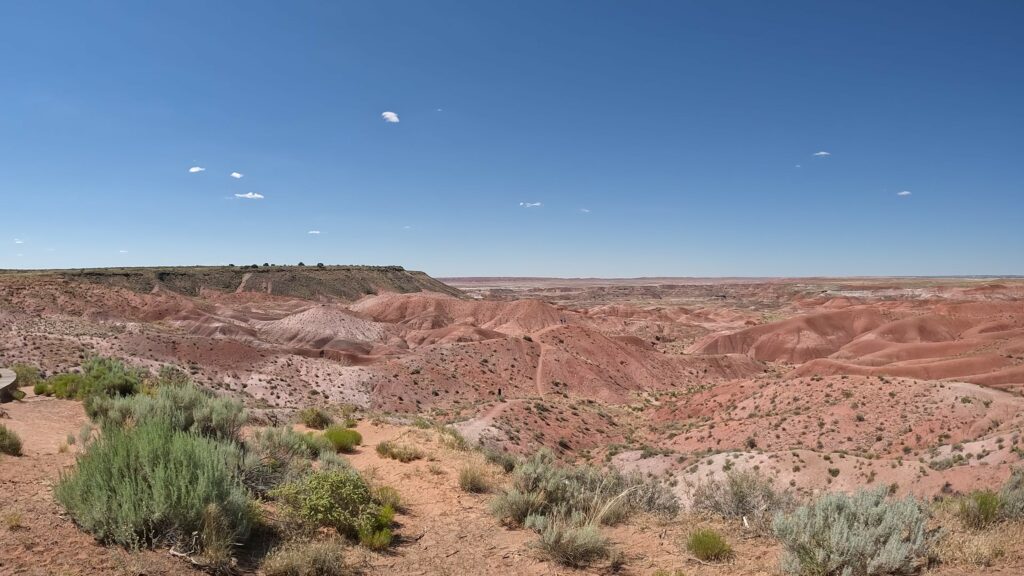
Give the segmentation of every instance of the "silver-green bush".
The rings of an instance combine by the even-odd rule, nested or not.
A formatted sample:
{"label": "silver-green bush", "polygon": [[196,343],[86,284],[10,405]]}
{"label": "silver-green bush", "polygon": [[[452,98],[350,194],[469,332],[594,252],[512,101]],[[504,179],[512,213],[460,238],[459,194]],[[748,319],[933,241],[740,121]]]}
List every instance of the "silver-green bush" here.
{"label": "silver-green bush", "polygon": [[229,398],[218,397],[191,384],[159,387],[153,396],[139,395],[122,397],[94,396],[89,401],[89,416],[105,430],[124,427],[132,423],[160,423],[175,430],[186,431],[217,439],[237,440],[239,432],[247,419],[246,411],[240,402]]}
{"label": "silver-green bush", "polygon": [[935,538],[925,527],[929,516],[926,506],[912,497],[899,500],[888,500],[885,487],[850,495],[839,493],[828,494],[808,505],[799,507],[789,515],[777,515],[773,524],[775,533],[785,547],[782,563],[783,572],[804,576],[869,576],[910,574],[918,570],[926,561]]}
{"label": "silver-green bush", "polygon": [[160,542],[193,547],[193,534],[202,534],[200,547],[209,548],[217,541],[228,546],[245,539],[251,524],[249,499],[237,472],[241,454],[237,446],[186,432],[175,430],[165,425],[148,423],[127,429],[111,428],[91,444],[70,473],[63,474],[54,490],[57,501],[67,510],[78,525],[102,541],[114,542],[131,547]]}
{"label": "silver-green bush", "polygon": [[1000,500],[1002,504],[1001,517],[1009,519],[1024,519],[1024,469],[1019,468],[1014,470],[1000,491]]}

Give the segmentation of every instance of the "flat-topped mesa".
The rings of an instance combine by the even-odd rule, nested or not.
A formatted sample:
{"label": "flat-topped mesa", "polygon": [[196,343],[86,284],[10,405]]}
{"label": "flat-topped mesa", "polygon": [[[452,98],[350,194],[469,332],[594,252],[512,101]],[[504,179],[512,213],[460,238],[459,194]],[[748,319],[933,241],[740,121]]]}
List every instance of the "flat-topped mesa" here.
{"label": "flat-topped mesa", "polygon": [[202,290],[215,290],[225,292],[257,292],[315,300],[335,300],[354,301],[366,295],[386,292],[405,293],[427,291],[462,297],[462,292],[418,271],[410,271],[401,266],[333,265],[273,265],[111,268],[27,271],[21,272],[11,271],[1,272],[0,276],[22,275],[49,276],[69,281],[118,287],[138,293],[148,293],[157,290],[165,290],[190,296],[198,296]]}

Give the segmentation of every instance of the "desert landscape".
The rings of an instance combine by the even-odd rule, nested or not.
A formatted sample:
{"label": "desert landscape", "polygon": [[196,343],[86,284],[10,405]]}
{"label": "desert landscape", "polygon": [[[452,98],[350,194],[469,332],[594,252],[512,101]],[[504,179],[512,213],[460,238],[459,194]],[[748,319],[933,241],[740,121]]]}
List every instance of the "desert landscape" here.
{"label": "desert landscape", "polygon": [[[831,494],[880,489],[892,499],[911,497],[929,512],[932,547],[913,567],[934,574],[1018,574],[1024,567],[1020,518],[971,524],[964,502],[1003,490],[1024,456],[1020,435],[1024,419],[1024,280],[1015,278],[579,279],[529,278],[434,278],[398,267],[282,266],[0,272],[0,366],[19,368],[23,398],[4,404],[2,424],[24,442],[19,455],[0,459],[0,485],[5,495],[0,572],[16,574],[169,574],[212,569],[202,558],[155,542],[127,548],[92,538],[53,496],[54,487],[76,468],[91,442],[74,440],[90,422],[86,402],[61,397],[45,384],[66,373],[79,373],[92,358],[113,358],[153,379],[168,365],[203,390],[243,405],[247,415],[239,434],[247,440],[269,428],[317,433],[306,419],[313,408],[360,433],[344,464],[400,494],[390,547],[346,546],[345,561],[352,570],[373,574],[777,574],[785,546],[768,525],[788,508],[767,504],[733,516],[708,502],[708,492],[747,478],[796,506]],[[580,561],[566,561],[534,542],[534,531],[511,523],[495,507],[540,453],[559,466],[611,471],[665,505],[640,506],[628,519],[600,530],[609,549]],[[230,571],[259,574],[276,538],[261,534],[231,554]],[[724,535],[732,550],[721,558],[703,559],[688,549],[687,538],[700,527]],[[272,497],[256,496],[265,508],[264,532],[274,533],[283,505]],[[480,473],[480,486],[467,489],[466,469]],[[386,447],[410,449],[411,458],[396,458]]]}

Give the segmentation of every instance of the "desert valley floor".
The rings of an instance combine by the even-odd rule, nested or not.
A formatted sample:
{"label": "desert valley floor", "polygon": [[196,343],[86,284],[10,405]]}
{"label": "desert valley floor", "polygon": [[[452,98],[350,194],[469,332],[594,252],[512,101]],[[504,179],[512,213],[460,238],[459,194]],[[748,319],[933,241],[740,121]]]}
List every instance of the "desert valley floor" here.
{"label": "desert valley floor", "polygon": [[[449,449],[434,432],[413,425],[418,418],[454,427],[470,442],[524,456],[545,447],[566,461],[638,472],[663,480],[686,506],[692,485],[728,470],[756,469],[800,497],[875,485],[926,499],[1001,486],[1024,456],[1024,280],[959,278],[643,279],[450,278],[441,281],[397,268],[327,267],[271,267],[0,273],[0,367],[26,362],[49,374],[76,369],[90,355],[114,356],[154,371],[166,363],[182,367],[203,387],[243,400],[256,423],[290,423],[300,407],[348,405],[356,410],[365,447],[349,458],[354,467],[380,477],[404,495],[408,508],[398,516],[398,544],[386,554],[354,551],[355,561],[371,574],[522,574],[611,573],[609,564],[574,570],[544,561],[529,547],[530,533],[506,529],[487,513],[487,497],[459,492],[455,469],[471,455]],[[4,404],[4,424],[25,439],[24,457],[0,459],[2,508],[18,512],[19,527],[0,527],[0,574],[175,574],[190,567],[160,550],[130,552],[96,543],[63,515],[47,491],[62,471],[73,464],[79,447],[65,443],[87,420],[80,402],[37,396],[28,389],[24,401]],[[776,574],[778,545],[718,520],[687,517],[671,523],[649,518],[611,529],[611,539],[627,552],[622,573],[648,575],[662,568],[688,574]],[[693,522],[705,522],[737,536],[735,560],[715,566],[689,558],[677,543]],[[990,567],[952,561],[928,569],[932,574],[1024,574],[1023,530],[1016,524],[1002,528],[1013,541]],[[430,457],[407,464],[381,460],[371,447],[383,440],[416,437]]]}

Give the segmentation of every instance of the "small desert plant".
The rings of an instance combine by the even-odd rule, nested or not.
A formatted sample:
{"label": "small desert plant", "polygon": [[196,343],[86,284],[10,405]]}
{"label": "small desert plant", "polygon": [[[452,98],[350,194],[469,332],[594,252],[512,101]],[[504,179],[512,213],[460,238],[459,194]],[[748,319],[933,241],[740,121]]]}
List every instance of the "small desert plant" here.
{"label": "small desert plant", "polygon": [[4,425],[0,423],[0,453],[16,456],[22,455],[22,442],[20,438],[15,432]]}
{"label": "small desert plant", "polygon": [[417,446],[390,441],[383,441],[377,445],[376,451],[381,457],[397,460],[401,462],[406,463],[419,459],[423,457],[423,452]]}
{"label": "small desert plant", "polygon": [[708,562],[720,562],[730,559],[733,555],[733,551],[731,547],[719,533],[711,529],[698,529],[690,534],[687,540],[686,549],[699,559]]}
{"label": "small desert plant", "polygon": [[185,543],[192,547],[193,534],[202,534],[203,550],[224,549],[248,536],[251,522],[249,500],[237,471],[242,456],[237,446],[155,424],[147,424],[127,429],[110,429],[91,444],[70,473],[62,475],[54,490],[55,497],[81,527],[102,541],[114,542],[131,547],[154,542]]}
{"label": "small desert plant", "polygon": [[471,463],[462,467],[459,472],[459,484],[461,489],[466,492],[479,494],[491,491],[491,481],[487,469],[482,465],[475,463]]}
{"label": "small desert plant", "polygon": [[470,449],[469,443],[459,431],[449,426],[441,426],[437,428],[440,436],[441,444],[448,448],[459,451],[466,451]]}
{"label": "small desert plant", "polygon": [[972,529],[980,529],[985,528],[994,523],[999,519],[1001,504],[1000,494],[990,490],[977,490],[959,499],[958,516],[965,526]]}
{"label": "small desert plant", "polygon": [[539,537],[537,547],[552,559],[560,564],[571,567],[581,567],[608,556],[610,552],[608,542],[595,525],[557,517],[535,516],[529,516],[525,525],[538,533]]}
{"label": "small desert plant", "polygon": [[336,425],[331,425],[324,432],[324,436],[334,447],[336,451],[349,453],[353,451],[355,447],[362,443],[362,436],[357,431]]}
{"label": "small desert plant", "polygon": [[373,498],[376,502],[382,506],[386,506],[396,511],[403,511],[404,507],[400,493],[395,488],[388,486],[374,486],[372,490]]}
{"label": "small desert plant", "polygon": [[393,522],[395,513],[394,509],[389,506],[381,506],[374,517],[370,521],[359,528],[358,535],[360,544],[366,548],[376,551],[381,551],[390,546],[393,536],[390,527]]}
{"label": "small desert plant", "polygon": [[17,512],[5,512],[2,518],[2,524],[10,531],[14,531],[23,528],[22,515]]}
{"label": "small desert plant", "polygon": [[35,382],[33,386],[33,392],[37,395],[44,396],[42,395],[47,395],[48,387],[45,381],[41,380]]}
{"label": "small desert plant", "polygon": [[859,576],[890,574],[908,574],[917,570],[928,558],[935,536],[927,531],[928,512],[925,506],[912,497],[890,501],[886,499],[887,487],[849,495],[841,493],[828,494],[809,504],[798,508],[790,514],[777,516],[774,522],[775,533],[785,547],[782,566],[784,572],[804,576],[834,575]]}
{"label": "small desert plant", "polygon": [[329,414],[321,408],[313,407],[308,407],[298,412],[298,420],[306,426],[313,429],[322,430],[332,424],[333,420]]}
{"label": "small desert plant", "polygon": [[770,532],[772,519],[776,513],[786,511],[792,508],[794,499],[790,493],[777,491],[769,478],[754,470],[729,470],[722,479],[709,479],[699,483],[694,487],[691,497],[691,507],[694,512],[736,520],[746,519],[754,528],[762,532]]}
{"label": "small desert plant", "polygon": [[505,451],[488,447],[483,449],[483,453],[487,461],[500,467],[506,473],[511,473],[516,467],[518,460],[515,456]]}
{"label": "small desert plant", "polygon": [[267,576],[353,576],[359,572],[345,563],[343,542],[336,540],[306,542],[296,541],[287,543],[271,551],[263,562],[262,569]]}

